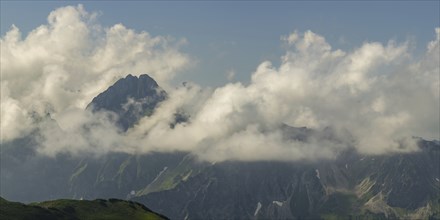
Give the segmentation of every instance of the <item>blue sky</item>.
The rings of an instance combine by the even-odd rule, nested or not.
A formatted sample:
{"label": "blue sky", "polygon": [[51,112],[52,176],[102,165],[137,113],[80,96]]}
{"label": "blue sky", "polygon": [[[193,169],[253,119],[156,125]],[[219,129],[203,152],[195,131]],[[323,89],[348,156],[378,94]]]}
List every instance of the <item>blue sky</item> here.
{"label": "blue sky", "polygon": [[189,42],[181,49],[197,60],[197,64],[176,78],[176,82],[190,80],[204,85],[213,86],[223,85],[227,81],[226,72],[233,70],[236,74],[236,79],[245,83],[249,80],[250,75],[262,61],[271,60],[276,66],[284,52],[280,37],[296,30],[302,32],[310,30],[325,37],[332,47],[347,50],[353,49],[368,41],[377,41],[385,43],[391,39],[402,42],[411,38],[415,43],[414,54],[419,54],[425,50],[426,43],[434,39],[434,28],[440,26],[440,1],[414,1],[358,2],[336,1],[292,2],[280,1],[274,2],[256,1],[218,1],[212,2],[190,1],[168,1],[164,2],[152,1],[95,1],[89,2],[65,1],[40,1],[36,2],[26,1],[1,1],[1,33],[2,37],[14,23],[24,34],[46,22],[47,15],[56,8],[68,5],[84,4],[86,11],[100,11],[99,22],[106,26],[111,26],[119,22],[138,31],[146,31],[153,35],[169,35],[178,39],[184,38]]}

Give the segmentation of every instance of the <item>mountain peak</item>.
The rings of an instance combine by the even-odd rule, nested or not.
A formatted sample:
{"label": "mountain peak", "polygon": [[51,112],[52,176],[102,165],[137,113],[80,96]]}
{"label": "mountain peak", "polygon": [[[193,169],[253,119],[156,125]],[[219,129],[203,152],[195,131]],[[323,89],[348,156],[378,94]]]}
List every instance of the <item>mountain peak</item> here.
{"label": "mountain peak", "polygon": [[161,88],[159,86],[156,81],[147,74],[143,74],[138,77],[130,74],[123,78],[120,79],[106,90],[95,97],[87,107],[87,109],[92,109],[92,111],[111,111],[117,114],[119,117],[117,124],[125,131],[135,123],[142,117],[152,113],[156,105],[166,98],[166,92]]}

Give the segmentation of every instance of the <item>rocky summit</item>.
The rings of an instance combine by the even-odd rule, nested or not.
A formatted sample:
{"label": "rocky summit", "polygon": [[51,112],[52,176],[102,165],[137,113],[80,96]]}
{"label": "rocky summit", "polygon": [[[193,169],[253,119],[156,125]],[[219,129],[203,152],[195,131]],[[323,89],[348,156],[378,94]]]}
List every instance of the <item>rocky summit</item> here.
{"label": "rocky summit", "polygon": [[121,129],[125,131],[142,117],[146,115],[151,115],[157,104],[165,99],[167,95],[165,91],[161,88],[159,86],[156,81],[146,74],[141,75],[137,77],[130,74],[127,77],[120,79],[106,90],[95,97],[87,107],[87,109],[92,109],[92,111],[109,111],[117,114],[117,123]]}

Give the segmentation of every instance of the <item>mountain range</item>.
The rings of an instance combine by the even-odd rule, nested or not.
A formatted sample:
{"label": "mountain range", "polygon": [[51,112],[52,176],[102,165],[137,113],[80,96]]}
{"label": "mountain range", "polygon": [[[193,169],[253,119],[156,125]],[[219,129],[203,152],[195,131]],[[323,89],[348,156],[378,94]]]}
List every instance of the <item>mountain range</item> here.
{"label": "mountain range", "polygon": [[[228,161],[215,163],[199,161],[195,156],[186,152],[138,154],[110,153],[99,157],[91,156],[76,157],[68,154],[60,154],[54,157],[49,157],[36,153],[38,130],[30,135],[2,144],[1,167],[1,196],[7,199],[26,203],[64,198],[69,199],[80,199],[115,198],[132,200],[144,205],[172,219],[390,219],[440,219],[440,141],[430,141],[417,138],[419,151],[411,153],[392,154],[372,156],[361,155],[354,150],[346,150],[332,160],[287,162],[265,161],[246,162],[236,161]],[[152,115],[158,105],[167,98],[167,94],[149,75],[134,76],[128,75],[94,98],[86,108],[92,112],[107,111],[114,114],[116,124],[123,133],[137,123],[141,117]],[[303,141],[314,130],[280,125],[287,137]],[[187,120],[183,118],[175,123]]]}

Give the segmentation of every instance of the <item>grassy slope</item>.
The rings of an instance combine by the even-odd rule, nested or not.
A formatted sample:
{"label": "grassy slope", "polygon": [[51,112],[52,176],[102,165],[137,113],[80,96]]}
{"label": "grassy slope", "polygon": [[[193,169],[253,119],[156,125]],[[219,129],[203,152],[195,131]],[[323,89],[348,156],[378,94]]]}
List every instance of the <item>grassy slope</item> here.
{"label": "grassy slope", "polygon": [[153,212],[144,206],[138,203],[130,201],[125,201],[116,199],[102,200],[100,199],[91,201],[67,200],[63,199],[38,203],[34,203],[27,205],[20,203],[7,201],[1,198],[0,205],[0,219],[49,219],[47,220],[56,219],[79,219],[84,220],[91,219],[98,220],[102,219],[115,220],[119,219],[148,220],[156,220],[167,219],[167,218]]}
{"label": "grassy slope", "polygon": [[56,219],[76,219],[74,218],[68,218],[67,216],[63,218],[61,217],[62,213],[58,211],[53,210],[49,210],[38,206],[31,206],[16,202],[11,202],[4,200],[2,197],[0,200],[0,219],[9,219],[13,220],[17,219],[45,219],[49,220]]}
{"label": "grassy slope", "polygon": [[324,204],[319,211],[321,214],[321,218],[326,220],[341,219],[363,219],[367,220],[372,219],[427,219],[440,219],[440,194],[433,195],[426,205],[415,210],[399,208],[400,207],[392,207],[387,204],[385,200],[385,196],[381,191],[375,195],[372,189],[376,183],[367,177],[357,186],[355,192],[336,192],[330,195],[328,199]]}

